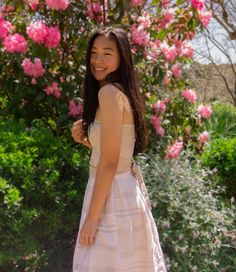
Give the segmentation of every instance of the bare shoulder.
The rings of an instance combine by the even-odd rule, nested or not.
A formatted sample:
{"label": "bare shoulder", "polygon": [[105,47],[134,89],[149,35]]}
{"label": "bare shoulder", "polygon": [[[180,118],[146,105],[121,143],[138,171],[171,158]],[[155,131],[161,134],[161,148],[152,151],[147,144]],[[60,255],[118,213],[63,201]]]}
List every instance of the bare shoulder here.
{"label": "bare shoulder", "polygon": [[107,98],[114,99],[118,99],[122,98],[124,94],[123,93],[119,88],[114,85],[110,83],[109,83],[105,85],[101,88],[100,89],[98,93],[98,95],[99,99],[103,99]]}

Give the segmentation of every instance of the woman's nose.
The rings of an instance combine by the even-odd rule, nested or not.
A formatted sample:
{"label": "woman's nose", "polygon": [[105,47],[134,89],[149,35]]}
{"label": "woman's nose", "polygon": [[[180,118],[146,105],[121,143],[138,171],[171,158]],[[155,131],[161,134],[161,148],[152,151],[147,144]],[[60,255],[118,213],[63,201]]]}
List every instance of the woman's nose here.
{"label": "woman's nose", "polygon": [[95,63],[99,63],[103,62],[102,56],[97,55],[95,56],[94,57],[93,63],[94,62]]}

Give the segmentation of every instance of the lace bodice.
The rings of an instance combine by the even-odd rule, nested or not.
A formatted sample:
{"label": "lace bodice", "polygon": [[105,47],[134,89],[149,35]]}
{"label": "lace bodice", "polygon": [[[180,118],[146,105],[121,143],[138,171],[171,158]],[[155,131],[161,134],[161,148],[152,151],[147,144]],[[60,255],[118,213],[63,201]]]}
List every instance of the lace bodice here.
{"label": "lace bodice", "polygon": [[[122,127],[122,135],[120,153],[119,161],[116,173],[118,174],[124,172],[129,171],[131,166],[133,156],[133,152],[135,143],[135,129],[134,124],[123,124]],[[100,136],[101,122],[95,119],[95,121],[90,125],[90,129],[89,134],[88,133],[90,143],[92,147],[92,153],[90,159],[90,173],[91,175],[95,175],[97,165],[99,161],[100,157]]]}

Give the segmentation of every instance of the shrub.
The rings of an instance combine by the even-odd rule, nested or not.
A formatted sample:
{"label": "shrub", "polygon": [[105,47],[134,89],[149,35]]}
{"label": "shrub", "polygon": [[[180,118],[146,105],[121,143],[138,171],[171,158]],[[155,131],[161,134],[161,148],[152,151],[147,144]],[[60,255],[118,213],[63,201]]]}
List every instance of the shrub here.
{"label": "shrub", "polygon": [[234,137],[236,136],[236,108],[234,107],[230,104],[224,104],[217,102],[216,102],[212,104],[213,111],[214,113],[211,118],[206,121],[205,125],[207,130],[210,134],[211,138],[215,139],[221,137],[225,137],[229,138]]}
{"label": "shrub", "polygon": [[229,269],[228,271],[232,271],[235,266],[236,262],[233,245],[233,240],[226,237],[235,226],[235,207],[228,208],[221,204],[219,196],[218,198],[219,189],[215,190],[211,189],[211,171],[202,168],[199,160],[193,161],[189,150],[186,150],[178,160],[162,160],[160,156],[150,152],[143,157],[139,157],[138,161],[141,167],[153,205],[152,211],[155,218],[159,231],[161,244],[166,258],[167,264],[172,272],[177,271],[183,272],[202,271],[206,272],[215,271],[224,271],[226,262]]}
{"label": "shrub", "polygon": [[202,161],[202,164],[210,168],[211,169],[215,169],[214,180],[215,184],[224,186],[229,197],[233,196],[236,200],[236,137],[232,138],[223,138],[217,139],[212,141],[201,157]]}
{"label": "shrub", "polygon": [[44,126],[40,120],[35,120],[32,127],[26,127],[25,122],[21,120],[17,122],[13,121],[2,121],[0,125],[0,238],[0,270],[7,271],[39,271],[42,267],[45,272],[46,263],[50,258],[51,263],[56,251],[57,255],[60,248],[67,246],[69,241],[79,226],[79,219],[87,172],[85,165],[88,158],[83,148],[80,152],[65,140],[55,136],[47,129]]}

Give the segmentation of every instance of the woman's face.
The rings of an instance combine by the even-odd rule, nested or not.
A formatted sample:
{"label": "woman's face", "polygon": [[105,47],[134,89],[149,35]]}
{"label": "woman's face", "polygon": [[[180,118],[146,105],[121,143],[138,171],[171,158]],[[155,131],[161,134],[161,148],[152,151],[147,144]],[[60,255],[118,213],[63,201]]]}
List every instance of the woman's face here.
{"label": "woman's face", "polygon": [[107,82],[106,81],[106,76],[112,72],[116,71],[119,67],[120,63],[120,59],[119,52],[117,47],[116,42],[102,35],[99,35],[95,40],[91,49],[90,64],[90,68],[92,73],[96,80],[100,81],[99,82],[100,87],[104,86]]}

